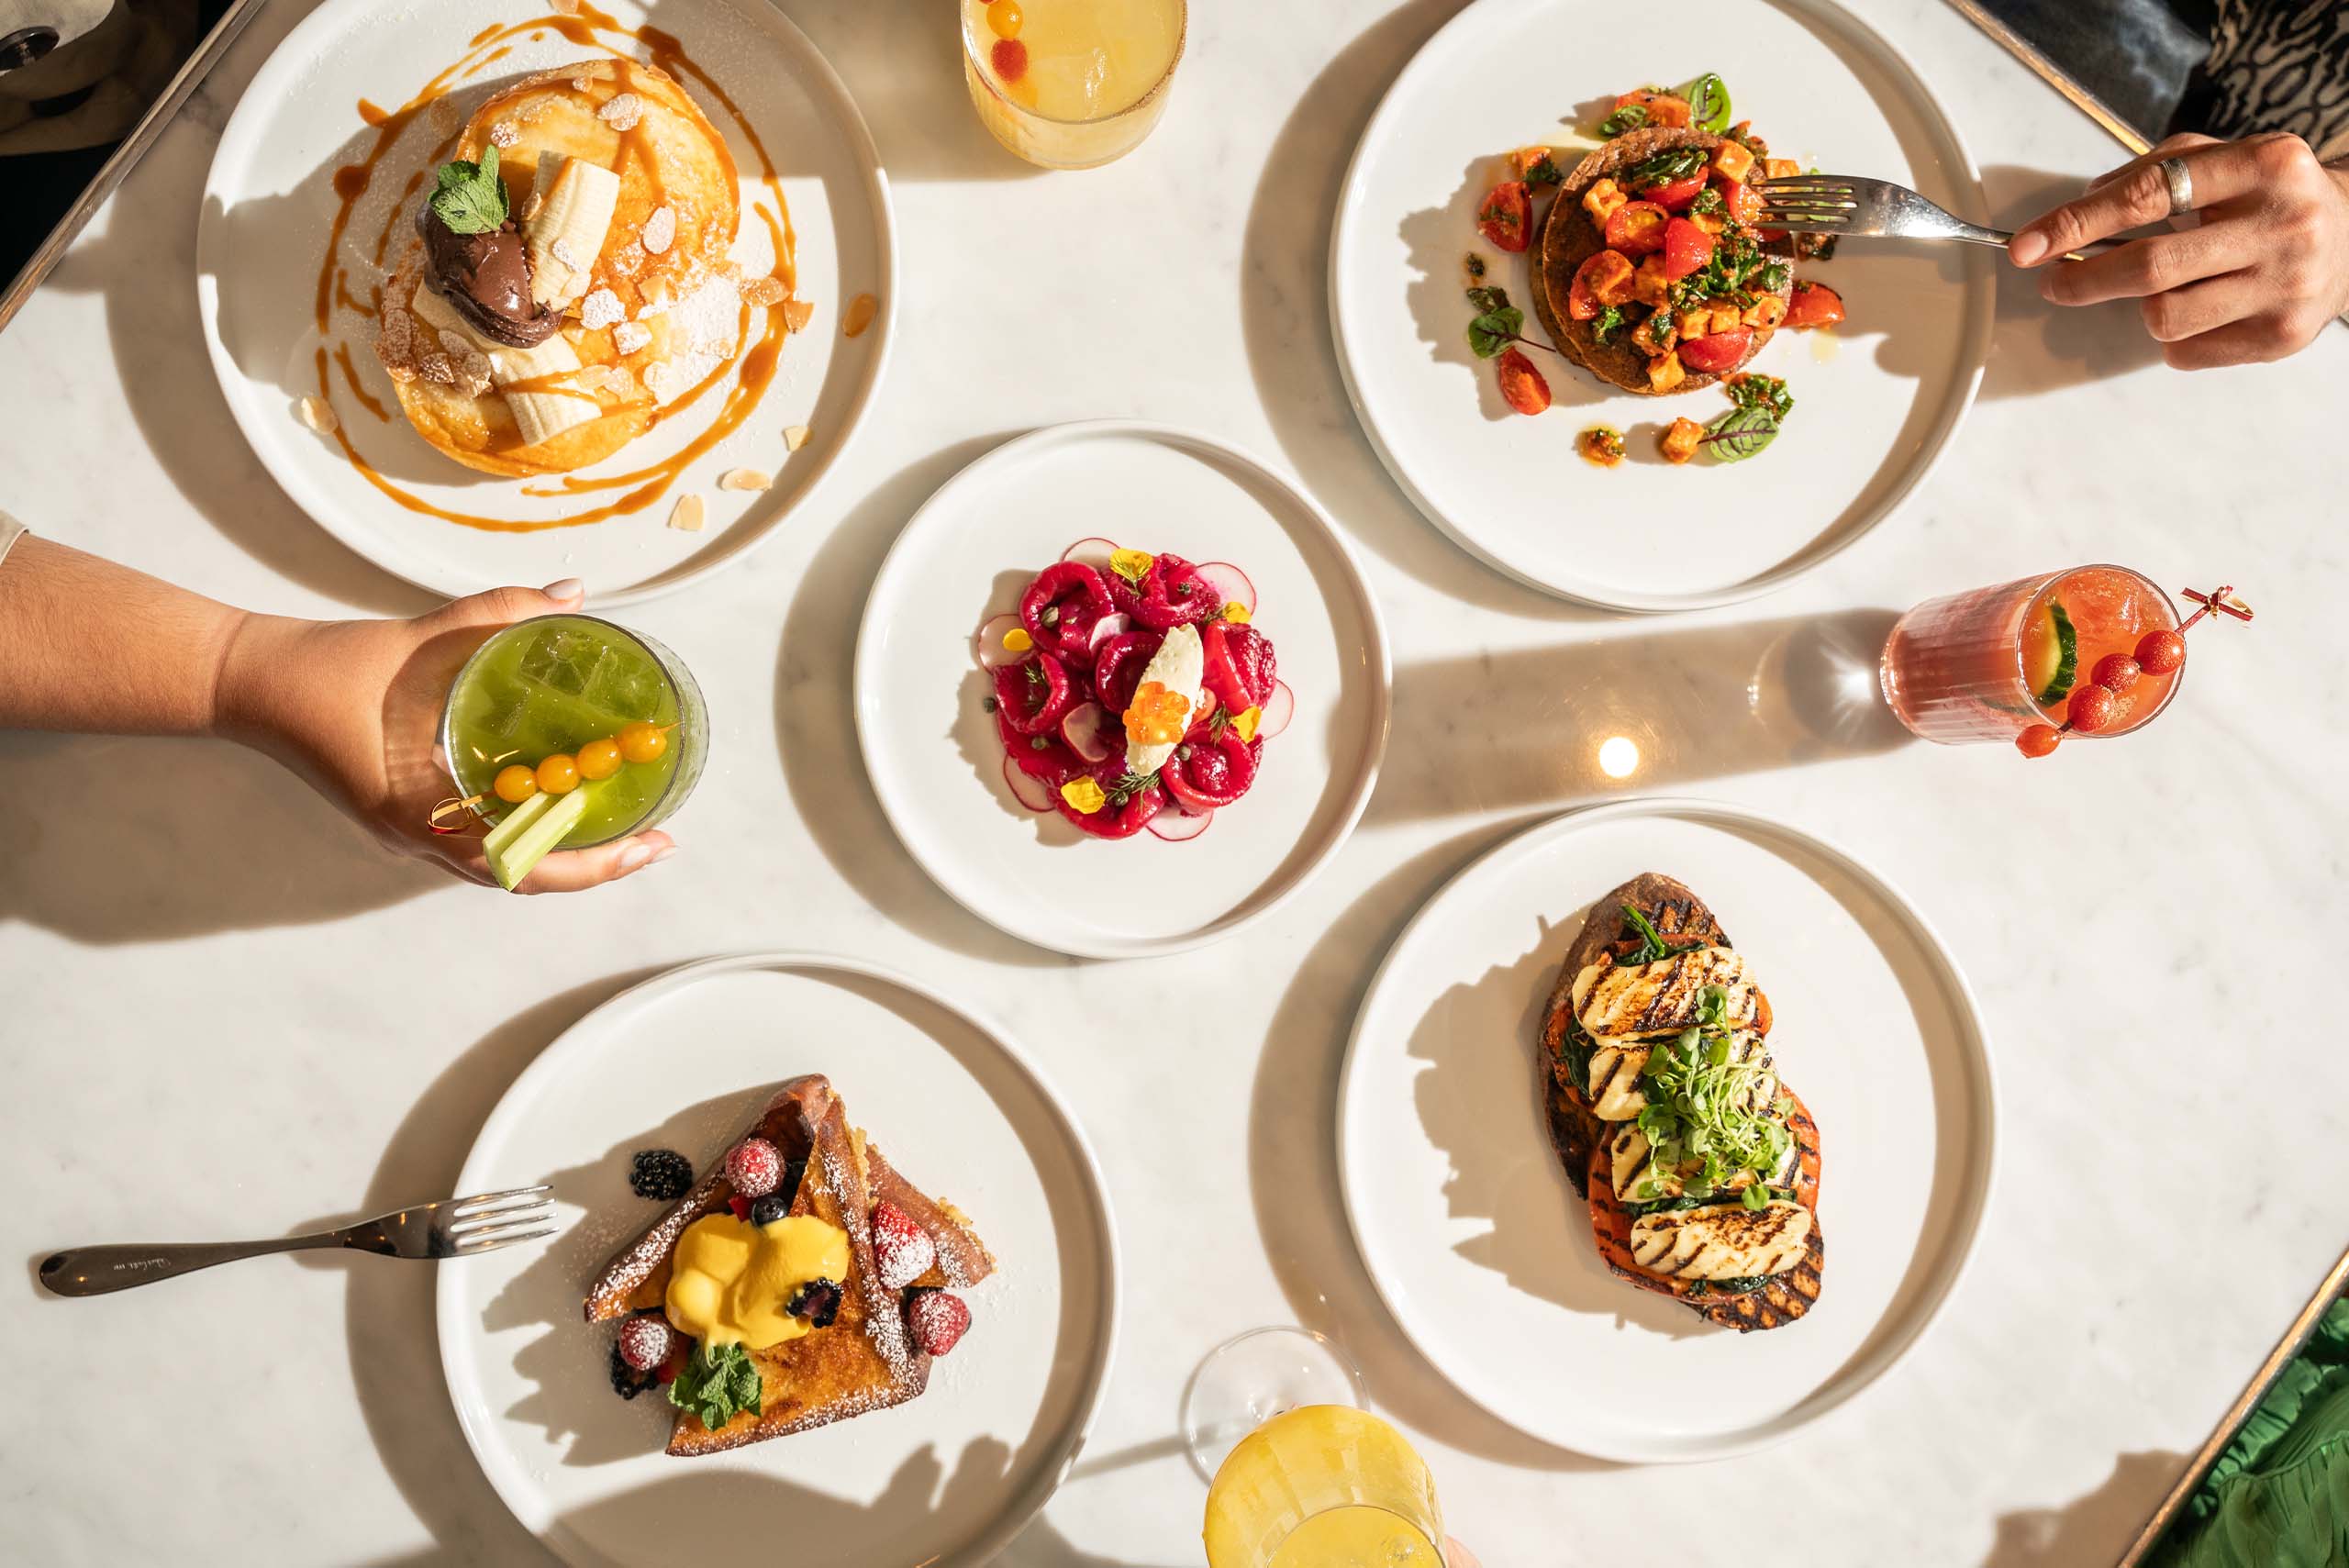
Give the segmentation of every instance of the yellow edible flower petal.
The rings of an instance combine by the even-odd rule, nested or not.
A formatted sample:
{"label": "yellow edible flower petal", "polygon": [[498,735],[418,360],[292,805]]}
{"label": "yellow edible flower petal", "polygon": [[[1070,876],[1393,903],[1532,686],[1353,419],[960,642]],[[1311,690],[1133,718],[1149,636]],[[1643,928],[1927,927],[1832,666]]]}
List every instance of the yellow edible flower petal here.
{"label": "yellow edible flower petal", "polygon": [[1084,815],[1092,815],[1103,809],[1107,803],[1105,794],[1097,783],[1090,777],[1080,777],[1063,785],[1060,792],[1063,798],[1072,808]]}
{"label": "yellow edible flower petal", "polygon": [[1222,619],[1229,623],[1237,624],[1247,624],[1252,618],[1252,613],[1247,606],[1236,601],[1230,601],[1224,606],[1222,612]]}
{"label": "yellow edible flower petal", "polygon": [[1130,549],[1113,550],[1110,558],[1110,564],[1113,571],[1130,582],[1138,584],[1148,573],[1154,562],[1154,557],[1148,552]]}
{"label": "yellow edible flower petal", "polygon": [[1252,706],[1232,717],[1230,727],[1244,742],[1253,740],[1262,716],[1260,707]]}
{"label": "yellow edible flower petal", "polygon": [[1003,647],[1008,651],[1018,652],[1027,651],[1034,646],[1032,638],[1024,628],[1015,627],[1006,631],[1001,639]]}

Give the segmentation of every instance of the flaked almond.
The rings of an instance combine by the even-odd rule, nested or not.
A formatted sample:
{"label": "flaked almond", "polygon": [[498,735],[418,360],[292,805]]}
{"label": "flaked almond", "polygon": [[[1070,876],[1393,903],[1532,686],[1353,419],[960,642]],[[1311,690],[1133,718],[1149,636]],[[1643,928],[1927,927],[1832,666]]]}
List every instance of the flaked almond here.
{"label": "flaked almond", "polygon": [[800,450],[809,439],[810,431],[807,424],[790,426],[785,429],[784,434],[788,450],[795,451]]}
{"label": "flaked almond", "polygon": [[804,330],[812,319],[815,307],[812,301],[794,298],[785,301],[782,307],[785,321],[787,330],[795,332]]}
{"label": "flaked almond", "polygon": [[877,311],[877,300],[872,294],[859,294],[852,302],[843,319],[843,335],[850,339],[856,339],[870,326]]}
{"label": "flaked almond", "polygon": [[[300,417],[306,427],[316,432],[323,434],[332,433],[339,428],[340,420],[330,406],[319,397],[306,395],[299,402]],[[756,488],[765,488],[763,483]]]}
{"label": "flaked almond", "polygon": [[727,471],[719,476],[718,483],[721,489],[749,492],[763,492],[770,488],[773,483],[772,475],[761,471],[745,467],[737,467]]}
{"label": "flaked almond", "polygon": [[652,336],[651,328],[635,322],[625,321],[615,324],[612,329],[613,341],[616,350],[624,355],[634,354],[650,344]]}
{"label": "flaked almond", "polygon": [[493,125],[488,134],[488,139],[491,144],[502,150],[513,147],[519,139],[519,128],[510,120],[500,120]]}
{"label": "flaked almond", "polygon": [[549,0],[550,9],[556,14],[573,17],[578,13],[580,6],[580,0]]}
{"label": "flaked almond", "polygon": [[597,111],[597,117],[616,130],[623,133],[634,128],[641,119],[644,106],[641,97],[633,92],[621,92],[605,103]]}
{"label": "flaked almond", "polygon": [[612,327],[623,319],[625,311],[618,297],[610,289],[599,288],[588,294],[580,303],[580,320],[583,327],[592,330]]}
{"label": "flaked almond", "polygon": [[706,505],[700,495],[688,493],[679,496],[674,505],[668,519],[668,528],[681,531],[701,531],[704,526]]}
{"label": "flaked almond", "polygon": [[655,255],[664,254],[674,241],[677,226],[677,214],[669,206],[664,205],[652,211],[645,220],[640,232],[640,242],[646,252]]}

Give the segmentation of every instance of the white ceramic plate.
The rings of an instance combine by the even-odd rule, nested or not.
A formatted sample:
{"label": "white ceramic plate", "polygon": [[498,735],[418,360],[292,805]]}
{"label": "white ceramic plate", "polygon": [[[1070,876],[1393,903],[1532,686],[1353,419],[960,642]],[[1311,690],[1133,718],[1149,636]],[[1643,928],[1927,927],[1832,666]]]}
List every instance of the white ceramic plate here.
{"label": "white ceramic plate", "polygon": [[[1599,806],[1541,825],[1482,856],[1431,898],[1386,957],[1358,1017],[1340,1089],[1340,1158],[1348,1217],[1371,1273],[1405,1332],[1464,1393],[1530,1435],[1589,1454],[1630,1462],[1689,1461],[1737,1453],[1780,1439],[1861,1391],[1915,1345],[1971,1257],[1992,1180],[1995,1105],[1987,1040],[1967,984],[1931,929],[1899,894],[1842,851],[1739,806],[1656,798]],[[1821,1128],[1824,1291],[1805,1318],[1776,1330],[1740,1336],[1610,1275],[1595,1252],[1586,1205],[1571,1188],[1551,1144],[1537,1089],[1536,1037],[1560,962],[1591,900],[1646,870],[1675,875],[1706,899],[1752,963],[1774,1006],[1773,1053]]]}
{"label": "white ceramic plate", "polygon": [[[1527,259],[1497,251],[1475,232],[1475,211],[1510,148],[1567,141],[1604,115],[1590,105],[1633,85],[1717,70],[1774,152],[1831,172],[1891,178],[1978,222],[1983,203],[1972,158],[1916,72],[1871,28],[1829,0],[1704,0],[1674,8],[1670,29],[1625,25],[1630,13],[1598,0],[1477,0],[1438,32],[1403,71],[1364,131],[1341,196],[1330,258],[1333,336],[1357,414],[1398,484],[1437,525],[1495,567],[1539,588],[1606,607],[1659,612],[1722,604],[1763,593],[1826,559],[1884,519],[1920,482],[1953,437],[1979,382],[1992,324],[1995,282],[1987,253],[1962,245],[1849,240],[1833,261],[1797,268],[1842,292],[1850,318],[1831,335],[1781,332],[1753,368],[1787,378],[1798,406],[1772,448],[1740,465],[1667,465],[1655,439],[1675,416],[1709,420],[1730,406],[1718,389],[1658,399],[1624,395],[1546,353],[1534,352],[1556,401],[1538,418],[1515,416],[1499,398],[1495,373],[1465,348],[1464,256],[1483,254],[1537,337]],[[1579,462],[1572,447],[1577,431],[1601,422],[1626,432],[1631,460],[1608,472]],[[1495,91],[1494,61],[1508,61],[1508,91]]]}
{"label": "white ceramic plate", "polygon": [[[487,1119],[457,1185],[464,1193],[550,1182],[563,1229],[554,1240],[440,1266],[436,1307],[442,1362],[461,1426],[492,1485],[519,1520],[567,1563],[596,1568],[739,1561],[746,1540],[788,1540],[791,1563],[980,1563],[991,1558],[1048,1498],[1083,1442],[1114,1351],[1119,1262],[1108,1200],[1085,1137],[1029,1061],[991,1028],[911,981],[841,957],[763,953],[692,963],[630,989],[574,1025],[520,1075]],[[1002,1266],[969,1295],[974,1326],[915,1401],[821,1429],[693,1461],[663,1456],[672,1409],[655,1395],[623,1403],[608,1385],[609,1328],[582,1322],[584,1289],[610,1256],[661,1212],[627,1185],[634,1150],[676,1148],[700,1166],[745,1125],[778,1081],[808,1071],[827,1073],[850,1110],[910,1180],[969,1211]]]}
{"label": "white ceramic plate", "polygon": [[[1006,443],[950,479],[910,520],[878,574],[863,621],[856,661],[856,715],[865,762],[886,815],[916,860],[973,913],[1029,941],[1083,956],[1124,957],[1173,951],[1224,938],[1267,912],[1311,876],[1350,833],[1373,789],[1388,727],[1390,663],[1378,608],[1347,546],[1325,513],[1293,482],[1246,453],[1207,436],[1130,421],[1057,426]],[[1279,676],[1296,694],[1295,721],[1266,745],[1260,782],[1195,840],[1175,844],[1143,833],[1119,842],[1088,839],[1057,815],[1024,809],[1006,784],[995,720],[981,707],[991,688],[972,657],[974,632],[993,614],[1014,609],[1026,583],[1079,540],[1097,535],[1127,546],[1239,564],[1259,590],[1255,625],[1275,643]]]}
{"label": "white ceramic plate", "polygon": [[[230,120],[209,172],[198,237],[198,301],[212,361],[230,410],[264,466],[297,504],[354,550],[399,576],[446,595],[577,575],[599,605],[623,604],[679,586],[743,552],[813,495],[850,443],[882,373],[892,335],[896,284],[889,191],[872,139],[844,85],[805,35],[761,0],[606,0],[623,27],[655,20],[719,83],[775,160],[796,236],[801,295],[818,306],[811,327],[785,342],[777,375],[750,417],[646,507],[596,523],[523,533],[489,532],[416,512],[384,495],[354,467],[333,439],[312,432],[298,419],[299,398],[316,391],[315,281],[339,202],[330,183],[336,168],[362,161],[376,139],[357,112],[359,100],[396,108],[469,50],[466,42],[485,28],[551,15],[543,0],[413,0],[389,27],[376,0],[327,0],[289,34],[253,79]],[[459,514],[536,521],[582,510],[584,502],[524,495],[546,484],[475,473],[437,453],[400,417],[390,383],[373,352],[373,319],[337,304],[323,339],[329,348],[347,346],[361,385],[390,416],[371,417],[334,370],[333,404],[362,457],[407,492]],[[426,165],[442,131],[429,115],[416,116],[382,160],[340,245],[352,295],[363,302],[375,277],[374,243],[410,169]],[[549,28],[507,41],[451,95],[465,114],[512,76],[598,55]],[[581,476],[628,473],[671,456],[713,426],[730,381]],[[740,124],[696,82],[685,85],[726,137],[742,179],[742,255],[755,262],[772,250],[751,203],[773,205]],[[708,520],[698,534],[665,527],[675,495],[702,495]],[[856,339],[843,337],[841,311],[861,292],[877,296],[880,314]],[[717,489],[717,476],[740,465],[776,476],[764,494]],[[790,452],[783,431],[804,423],[813,439]]]}

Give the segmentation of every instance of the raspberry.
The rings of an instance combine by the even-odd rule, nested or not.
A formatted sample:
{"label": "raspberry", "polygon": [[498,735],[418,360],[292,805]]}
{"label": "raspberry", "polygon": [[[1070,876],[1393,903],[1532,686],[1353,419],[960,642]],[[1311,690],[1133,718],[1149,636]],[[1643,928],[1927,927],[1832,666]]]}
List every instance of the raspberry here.
{"label": "raspberry", "polygon": [[750,1222],[752,1212],[752,1205],[751,1200],[738,1195],[728,1199],[729,1207],[736,1218],[740,1221]]}
{"label": "raspberry", "polygon": [[2110,653],[2099,660],[2091,672],[2092,684],[2120,695],[2126,694],[2140,679],[2141,668],[2137,661],[2127,654]]}
{"label": "raspberry", "polygon": [[723,1170],[736,1193],[745,1198],[755,1199],[774,1192],[781,1182],[783,1161],[774,1144],[763,1138],[751,1137],[737,1144],[727,1155]]}
{"label": "raspberry", "polygon": [[630,1188],[640,1197],[671,1203],[684,1196],[695,1184],[691,1163],[674,1151],[661,1149],[638,1151],[633,1158],[629,1178]]}
{"label": "raspberry", "polygon": [[2106,728],[2113,719],[2118,702],[2112,693],[2101,686],[2092,684],[2076,690],[2071,695],[2066,712],[2067,720],[2073,729],[2084,733],[2094,733]]}
{"label": "raspberry", "polygon": [[883,1285],[889,1290],[902,1289],[929,1271],[937,1259],[933,1240],[903,1209],[885,1200],[875,1206],[872,1218],[871,1238]]}
{"label": "raspberry", "polygon": [[969,1309],[959,1296],[941,1289],[920,1289],[910,1293],[905,1309],[907,1327],[916,1348],[926,1355],[943,1356],[952,1350],[968,1329],[972,1320]]}
{"label": "raspberry", "polygon": [[668,1324],[659,1316],[648,1313],[630,1318],[619,1331],[618,1346],[621,1358],[630,1369],[640,1373],[651,1373],[667,1359],[674,1337]]}

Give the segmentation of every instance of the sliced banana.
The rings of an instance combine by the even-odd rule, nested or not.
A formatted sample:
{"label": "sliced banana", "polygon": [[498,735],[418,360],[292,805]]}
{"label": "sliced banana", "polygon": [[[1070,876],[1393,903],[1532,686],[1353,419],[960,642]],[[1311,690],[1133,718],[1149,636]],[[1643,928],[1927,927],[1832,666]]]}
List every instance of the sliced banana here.
{"label": "sliced banana", "polygon": [[620,195],[620,180],[610,169],[565,154],[547,150],[540,155],[523,228],[530,266],[533,302],[544,308],[562,310],[586,294]]}
{"label": "sliced banana", "polygon": [[426,284],[418,284],[410,307],[417,317],[440,333],[453,332],[471,343],[490,361],[492,382],[505,398],[525,445],[536,445],[601,416],[601,403],[583,388],[565,388],[562,384],[581,369],[581,362],[569,342],[558,332],[532,347],[511,347],[479,337],[441,296]]}

